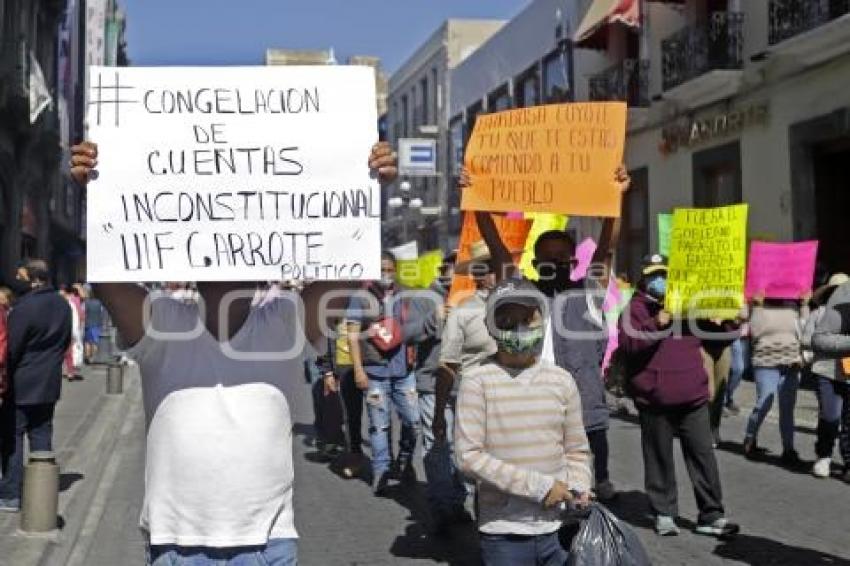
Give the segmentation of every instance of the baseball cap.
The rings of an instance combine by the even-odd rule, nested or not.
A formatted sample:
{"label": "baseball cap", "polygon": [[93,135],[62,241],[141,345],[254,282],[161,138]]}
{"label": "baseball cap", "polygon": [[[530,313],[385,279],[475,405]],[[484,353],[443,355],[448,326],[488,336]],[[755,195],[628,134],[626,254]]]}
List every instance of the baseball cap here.
{"label": "baseball cap", "polygon": [[667,257],[658,253],[650,254],[644,257],[642,261],[642,273],[644,276],[659,272],[667,272]]}
{"label": "baseball cap", "polygon": [[543,309],[545,304],[545,298],[535,285],[524,279],[509,278],[502,281],[491,291],[487,302],[488,309],[493,312],[502,305],[511,304],[516,304],[528,307],[535,307]]}

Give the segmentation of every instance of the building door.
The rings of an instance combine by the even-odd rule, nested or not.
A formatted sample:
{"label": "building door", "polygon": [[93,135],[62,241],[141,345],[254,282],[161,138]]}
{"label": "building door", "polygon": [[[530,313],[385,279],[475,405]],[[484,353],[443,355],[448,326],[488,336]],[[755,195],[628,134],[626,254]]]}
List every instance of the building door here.
{"label": "building door", "polygon": [[847,220],[846,210],[850,210],[850,169],[846,168],[850,160],[850,137],[815,145],[812,154],[815,191],[814,190],[816,229],[815,237],[819,240],[819,261],[824,269],[829,273],[841,272],[850,273],[850,224]]}
{"label": "building door", "polygon": [[698,152],[693,154],[693,199],[695,207],[714,207],[742,203],[742,183],[740,143],[736,142]]}

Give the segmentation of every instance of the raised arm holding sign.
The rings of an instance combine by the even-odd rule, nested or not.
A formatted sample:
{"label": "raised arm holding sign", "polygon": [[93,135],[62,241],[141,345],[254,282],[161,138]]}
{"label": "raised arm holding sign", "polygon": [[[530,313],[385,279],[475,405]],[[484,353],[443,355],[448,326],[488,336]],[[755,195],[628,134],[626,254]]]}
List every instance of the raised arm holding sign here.
{"label": "raised arm holding sign", "polygon": [[[127,345],[136,344],[144,335],[144,305],[147,291],[134,283],[101,283],[95,285],[97,294],[105,303]],[[264,279],[261,274],[254,275],[234,274],[233,281],[217,283],[199,283],[199,289],[207,304],[205,326],[214,337],[225,341],[234,335],[246,320],[249,306],[248,301],[234,301],[230,306],[223,335],[219,322],[219,302],[228,291],[253,288],[255,281]],[[104,169],[118,175],[127,173],[112,166],[106,159],[118,154],[94,143],[86,141],[72,148],[71,176],[84,187],[94,180],[102,180]],[[355,140],[353,144],[362,152],[357,168],[366,171],[364,186],[371,185],[370,177],[386,184],[397,176],[396,161],[387,143],[371,143],[364,146]],[[310,342],[319,336],[319,325],[315,315],[321,294],[330,290],[356,287],[356,283],[328,283],[310,284],[301,295],[305,306],[305,332]],[[115,194],[89,191],[89,203],[102,196],[104,201],[120,202],[121,187],[115,187]],[[318,145],[317,154],[330,153],[317,156],[317,162],[326,162],[333,159],[334,146]],[[363,124],[364,131],[357,131],[357,138],[376,138],[375,123]],[[146,138],[153,135],[149,132],[150,124],[136,123],[137,135]],[[161,280],[178,279],[172,271],[165,271],[160,275]],[[90,264],[104,261],[106,256],[91,254]],[[149,187],[137,182],[132,188],[140,193],[147,191]],[[365,257],[363,262],[380,261],[377,247],[374,256]],[[282,221],[277,228],[284,231],[290,227]],[[193,225],[187,218],[185,222],[191,235]],[[142,154],[142,165],[147,167],[147,157]],[[277,270],[275,279],[284,278]],[[185,179],[176,179],[174,183],[184,183]],[[327,132],[327,136],[336,136],[335,132]],[[160,132],[156,139],[165,139]],[[209,128],[215,130],[221,134],[221,128]],[[116,238],[108,244],[116,245]],[[131,136],[131,131],[121,136]],[[194,135],[191,128],[188,135]],[[116,213],[122,214],[120,207]],[[365,220],[369,225],[373,220]],[[95,264],[95,269],[103,268]],[[351,246],[344,246],[345,251]],[[368,153],[368,161],[364,159]]]}
{"label": "raised arm holding sign", "polygon": [[685,316],[695,311],[698,318],[728,320],[735,319],[743,304],[743,295],[746,266],[746,235],[748,205],[741,204],[726,207],[697,209],[676,209],[673,214],[666,302],[666,309],[674,315]]}
{"label": "raised arm holding sign", "polygon": [[573,103],[532,107],[479,116],[467,146],[464,163],[471,180],[471,187],[463,193],[462,208],[468,210],[506,212],[514,211],[559,213],[583,216],[620,217],[622,191],[611,175],[622,162],[625,138],[626,104],[618,102],[600,103]]}
{"label": "raised arm holding sign", "polygon": [[89,138],[100,145],[102,161],[98,177],[90,184],[88,203],[88,244],[99,253],[89,255],[88,276],[91,281],[106,282],[125,281],[349,280],[378,279],[380,243],[380,189],[362,158],[377,141],[374,75],[369,67],[307,67],[159,68],[90,68]]}
{"label": "raised arm holding sign", "polygon": [[766,298],[798,299],[803,293],[812,289],[818,245],[818,241],[812,241],[789,243],[779,243],[755,241],[751,243],[746,282],[746,297],[750,298],[762,293]]}

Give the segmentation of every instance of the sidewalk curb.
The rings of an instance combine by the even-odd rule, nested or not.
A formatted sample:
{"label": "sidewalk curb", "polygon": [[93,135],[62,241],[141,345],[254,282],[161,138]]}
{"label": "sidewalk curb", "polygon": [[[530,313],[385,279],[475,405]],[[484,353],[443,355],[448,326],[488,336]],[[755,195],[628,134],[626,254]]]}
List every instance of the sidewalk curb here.
{"label": "sidewalk curb", "polygon": [[45,547],[37,563],[41,566],[52,565],[65,565],[76,547],[84,528],[93,500],[97,493],[124,427],[120,425],[126,418],[134,403],[139,405],[141,394],[140,380],[136,368],[127,366],[125,376],[125,390],[123,395],[106,395],[105,390],[101,395],[100,409],[94,417],[86,416],[87,428],[78,427],[73,436],[74,443],[68,442],[63,449],[67,459],[63,463],[63,470],[75,470],[84,471],[84,481],[79,483],[79,489],[73,490],[63,502],[60,498],[59,515],[66,520],[58,539]]}

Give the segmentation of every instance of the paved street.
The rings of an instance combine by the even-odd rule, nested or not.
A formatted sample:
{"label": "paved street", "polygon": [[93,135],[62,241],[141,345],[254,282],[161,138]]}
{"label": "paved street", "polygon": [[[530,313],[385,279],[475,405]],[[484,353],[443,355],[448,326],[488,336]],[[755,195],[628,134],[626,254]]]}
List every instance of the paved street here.
{"label": "paved street", "polygon": [[[765,423],[762,443],[773,452],[764,463],[747,462],[739,454],[744,415],[724,420],[724,437],[732,441],[718,453],[729,515],[742,523],[743,534],[733,542],[719,542],[684,532],[680,537],[660,539],[651,532],[642,490],[642,477],[638,427],[632,418],[615,419],[612,424],[612,474],[623,493],[612,508],[638,531],[656,564],[850,565],[850,548],[846,543],[847,518],[850,514],[850,487],[834,479],[818,481],[806,473],[795,473],[779,468],[771,457],[779,451],[775,420]],[[311,413],[306,385],[302,396],[294,401],[296,425],[296,517],[302,539],[300,544],[301,562],[308,565],[476,564],[475,539],[472,530],[462,530],[449,539],[437,540],[428,537],[421,490],[409,496],[396,492],[391,499],[373,499],[366,484],[337,478],[324,464],[315,463],[309,446]],[[136,526],[142,494],[144,424],[138,396],[138,382],[129,382],[124,414],[115,423],[117,439],[87,504],[74,506],[80,514],[74,537],[63,535],[61,544],[55,545],[42,563],[81,566],[143,565],[144,545]],[[679,461],[682,526],[689,527],[695,516],[695,505]],[[802,425],[797,441],[803,458],[813,459],[811,431]],[[802,393],[800,412],[810,411],[814,400],[810,393]],[[752,384],[743,385],[741,400],[752,396]]]}

